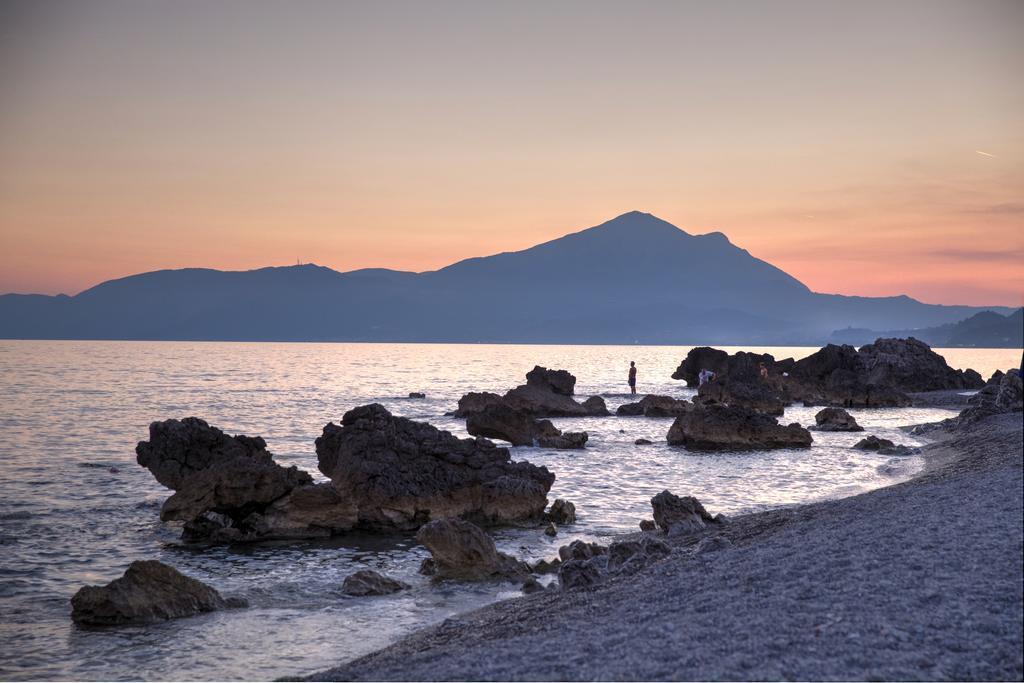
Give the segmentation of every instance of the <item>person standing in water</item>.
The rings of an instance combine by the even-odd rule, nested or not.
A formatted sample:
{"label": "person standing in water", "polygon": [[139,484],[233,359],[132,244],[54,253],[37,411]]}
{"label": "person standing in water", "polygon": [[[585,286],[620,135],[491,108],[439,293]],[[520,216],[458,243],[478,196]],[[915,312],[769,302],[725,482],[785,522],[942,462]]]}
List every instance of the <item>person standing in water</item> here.
{"label": "person standing in water", "polygon": [[631,361],[628,376],[628,382],[630,389],[631,394],[636,394],[636,381],[637,369],[634,361]]}

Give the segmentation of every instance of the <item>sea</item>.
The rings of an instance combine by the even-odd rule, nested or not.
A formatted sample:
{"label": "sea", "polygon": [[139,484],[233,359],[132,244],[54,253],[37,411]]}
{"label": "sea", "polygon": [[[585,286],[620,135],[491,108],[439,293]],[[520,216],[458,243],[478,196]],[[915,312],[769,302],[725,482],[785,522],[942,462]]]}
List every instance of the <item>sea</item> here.
{"label": "sea", "polygon": [[[525,373],[536,365],[567,369],[577,377],[578,398],[601,394],[611,409],[631,400],[625,380],[630,360],[638,364],[638,391],[687,398],[695,392],[669,377],[690,346],[598,346],[54,341],[0,341],[0,679],[167,680],[249,680],[299,676],[334,666],[390,644],[410,632],[520,592],[514,583],[434,583],[415,571],[428,553],[409,535],[348,534],[327,540],[209,547],[181,543],[179,526],[159,521],[159,507],[169,493],[135,462],[134,448],[153,421],[197,415],[231,434],[263,435],[279,463],[302,467],[319,479],[313,440],[352,407],[377,401],[394,413],[465,436],[464,421],[447,416],[466,391],[504,391],[525,381]],[[665,489],[699,498],[712,514],[732,515],[853,495],[908,479],[923,467],[920,456],[892,457],[850,449],[863,434],[815,432],[812,449],[701,455],[664,442],[671,419],[612,417],[553,420],[560,429],[589,432],[587,448],[578,452],[512,447],[512,457],[548,467],[557,477],[549,497],[574,501],[579,520],[550,538],[537,529],[500,529],[492,532],[500,549],[531,561],[556,556],[558,547],[578,538],[606,543],[615,535],[638,530],[638,521],[651,517],[650,497]],[[251,607],[143,626],[84,628],[71,623],[69,598],[82,586],[113,581],[136,559],[159,559],[229,595],[247,598]],[[866,432],[914,446],[924,443],[899,427],[951,417],[954,411],[932,408],[851,410]],[[413,584],[410,590],[383,597],[348,597],[340,588],[346,575],[368,567]],[[937,349],[954,368],[974,368],[983,375],[1018,365],[1019,350]],[[781,358],[807,356],[814,348],[741,347]],[[781,421],[811,425],[816,408],[789,407]],[[653,446],[634,446],[637,438],[651,439]],[[426,399],[408,399],[409,392],[425,392]]]}

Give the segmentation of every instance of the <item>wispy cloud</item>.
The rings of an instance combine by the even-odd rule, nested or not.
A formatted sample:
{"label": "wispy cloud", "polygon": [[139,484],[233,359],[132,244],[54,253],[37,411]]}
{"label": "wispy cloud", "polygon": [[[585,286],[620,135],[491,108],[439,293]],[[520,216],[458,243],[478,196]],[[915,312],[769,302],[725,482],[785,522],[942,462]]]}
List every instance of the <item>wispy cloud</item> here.
{"label": "wispy cloud", "polygon": [[978,150],[975,150],[976,154],[987,157],[994,158],[995,158],[995,155],[993,154]]}
{"label": "wispy cloud", "polygon": [[1003,262],[1018,263],[1024,259],[1024,249],[1016,248],[1012,248],[1004,250],[958,249],[943,249],[926,251],[922,254],[936,259],[963,262],[984,262],[988,263]]}

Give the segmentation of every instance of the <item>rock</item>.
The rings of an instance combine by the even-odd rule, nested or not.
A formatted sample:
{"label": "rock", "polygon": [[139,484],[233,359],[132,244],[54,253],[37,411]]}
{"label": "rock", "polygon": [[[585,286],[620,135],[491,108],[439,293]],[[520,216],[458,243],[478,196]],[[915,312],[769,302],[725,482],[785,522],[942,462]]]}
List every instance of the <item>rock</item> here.
{"label": "rock", "polygon": [[545,587],[532,576],[527,578],[525,582],[522,585],[521,589],[524,594],[529,594],[544,591]]}
{"label": "rock", "polygon": [[698,542],[693,552],[696,555],[700,555],[715,552],[733,547],[733,543],[727,538],[721,535],[716,535],[703,538]]}
{"label": "rock", "polygon": [[459,439],[428,424],[392,416],[382,405],[373,404],[352,409],[344,415],[340,426],[330,422],[315,443],[320,472],[331,478],[334,487],[343,499],[351,501],[357,508],[358,526],[365,529],[410,530],[418,528],[432,519],[462,517],[487,525],[537,522],[541,520],[554,477],[546,468],[511,460],[507,449],[496,447],[487,439]]}
{"label": "rock", "polygon": [[503,399],[514,408],[535,417],[580,417],[589,415],[587,409],[568,395],[559,394],[537,386],[521,385],[505,393]]}
{"label": "rock", "polygon": [[693,404],[684,399],[676,399],[672,397],[663,395],[648,395],[637,402],[624,404],[618,407],[616,413],[621,416],[669,417],[681,415],[693,409]]}
{"label": "rock", "polygon": [[562,499],[555,499],[547,513],[547,518],[554,523],[561,525],[573,524],[576,520],[576,511],[575,506],[572,502]]}
{"label": "rock", "polygon": [[632,573],[645,567],[655,561],[668,556],[671,552],[671,548],[663,542],[650,537],[645,537],[638,541],[616,541],[609,545],[607,570],[612,573]]}
{"label": "rock", "polygon": [[539,421],[514,408],[503,402],[488,404],[483,410],[470,414],[466,420],[466,429],[471,435],[507,441],[516,446],[534,446],[539,439],[550,436],[556,436],[561,433],[547,420]]}
{"label": "rock", "polygon": [[883,449],[892,449],[896,446],[892,441],[874,436],[875,435],[869,435],[856,443],[852,448],[863,450],[874,450],[879,451]]}
{"label": "rock", "polygon": [[709,347],[697,347],[690,350],[671,377],[678,380],[686,380],[687,386],[694,387],[698,386],[698,375],[702,370],[707,369],[719,374],[724,374],[728,368],[729,355],[727,352]]}
{"label": "rock", "polygon": [[652,445],[653,442],[647,439],[642,438],[638,438],[634,443],[636,445]]}
{"label": "rock", "polygon": [[503,403],[503,399],[500,395],[489,392],[471,392],[464,395],[459,399],[457,409],[453,412],[453,416],[463,418],[481,412],[491,405]]}
{"label": "rock", "polygon": [[649,520],[645,519],[640,521],[639,526],[642,532],[648,532],[657,530],[657,523],[653,520]]}
{"label": "rock", "polygon": [[719,513],[714,516],[713,521],[718,524],[722,525],[731,523],[731,518],[722,513]]}
{"label": "rock", "polygon": [[394,593],[409,588],[408,584],[391,578],[372,570],[361,570],[345,578],[342,587],[343,592],[349,595],[356,596],[384,595]]}
{"label": "rock", "polygon": [[561,559],[557,558],[550,561],[543,559],[539,560],[532,566],[531,571],[537,574],[556,573],[562,563]]}
{"label": "rock", "polygon": [[549,522],[547,526],[544,531],[545,535],[550,536],[548,537],[553,537],[557,535],[557,529],[554,523]]}
{"label": "rock", "polygon": [[583,401],[582,405],[588,416],[607,416],[610,414],[607,408],[606,403],[602,397],[598,396],[593,396]]}
{"label": "rock", "polygon": [[948,426],[954,429],[960,429],[991,415],[1007,413],[1020,412],[1024,409],[1024,392],[1020,375],[1015,371],[1011,371],[1004,374],[995,375],[983,389],[971,399],[972,405],[961,412],[959,416],[948,421]]}
{"label": "rock", "polygon": [[918,392],[959,389],[977,389],[983,386],[980,375],[971,369],[969,376],[963,371],[950,368],[943,357],[935,352],[924,342],[911,337],[906,339],[880,338],[873,343],[861,347],[857,352],[863,363],[866,375],[865,380],[868,384],[892,386],[904,392]]}
{"label": "rock", "polygon": [[728,450],[794,448],[810,447],[812,440],[810,433],[798,424],[780,425],[775,418],[747,408],[714,404],[707,405],[676,418],[667,435],[668,444],[681,445],[691,450]]}
{"label": "rock", "polygon": [[519,560],[496,550],[493,540],[479,527],[464,520],[451,518],[434,520],[420,528],[416,535],[416,540],[425,546],[431,553],[438,577],[468,580],[482,580],[496,578],[523,580],[530,574],[530,567]]}
{"label": "rock", "polygon": [[422,561],[418,569],[418,573],[425,576],[433,576],[437,574],[437,567],[432,557],[427,557]]}
{"label": "rock", "polygon": [[227,601],[212,587],[182,574],[175,569],[158,561],[134,561],[122,577],[104,586],[84,586],[71,598],[72,618],[76,623],[92,625],[112,625],[155,622],[195,615],[245,603],[241,600]]}
{"label": "rock", "polygon": [[789,373],[785,386],[790,396],[795,400],[801,400],[807,405],[830,405],[848,407],[903,407],[911,405],[911,399],[901,390],[895,387],[868,381],[868,372],[864,361],[853,346],[828,344],[817,352],[796,362]]}
{"label": "rock", "polygon": [[743,375],[727,374],[717,377],[698,388],[698,400],[704,404],[717,403],[748,408],[773,416],[782,416],[789,401],[782,392],[768,382],[756,375]]}
{"label": "rock", "polygon": [[275,463],[262,438],[241,435],[232,437],[202,420],[193,417],[152,423],[149,428],[149,441],[140,442],[136,448],[137,462],[148,469],[161,484],[176,491],[163,505],[161,519],[189,521],[208,511],[220,512],[239,520],[255,509],[263,508],[297,487],[312,484],[312,476],[294,467],[285,468]]}
{"label": "rock", "polygon": [[564,432],[554,436],[548,436],[538,439],[537,445],[541,447],[558,449],[562,450],[575,449],[584,449],[589,437],[588,432]]}
{"label": "rock", "polygon": [[408,394],[408,398],[413,399],[425,399],[426,395],[421,392],[411,392]]}
{"label": "rock", "polygon": [[558,573],[561,590],[569,590],[593,586],[603,580],[603,574],[599,565],[590,560],[575,559],[562,563]]}
{"label": "rock", "polygon": [[855,419],[845,410],[841,408],[828,407],[818,412],[815,416],[816,425],[811,428],[821,431],[840,431],[853,432],[864,431],[862,427],[858,425]]}
{"label": "rock", "polygon": [[584,560],[607,554],[607,547],[594,543],[590,543],[580,540],[575,540],[569,544],[559,548],[559,558],[563,563],[572,560]]}
{"label": "rock", "polygon": [[713,521],[712,517],[697,499],[691,496],[679,497],[665,490],[650,499],[653,510],[654,522],[667,533],[676,535],[700,531]]}
{"label": "rock", "polygon": [[920,453],[920,449],[900,444],[901,445],[896,445],[890,448],[881,448],[878,450],[879,454],[887,455],[906,456],[916,455]]}
{"label": "rock", "polygon": [[548,420],[537,420],[503,402],[488,405],[482,411],[470,414],[467,418],[466,424],[467,430],[471,435],[504,440],[515,446],[535,446],[560,449],[578,449],[584,447],[588,437],[587,432],[561,432]]}
{"label": "rock", "polygon": [[537,387],[561,395],[570,396],[574,394],[574,388],[577,378],[565,370],[550,370],[540,366],[536,366],[526,375],[527,385]]}

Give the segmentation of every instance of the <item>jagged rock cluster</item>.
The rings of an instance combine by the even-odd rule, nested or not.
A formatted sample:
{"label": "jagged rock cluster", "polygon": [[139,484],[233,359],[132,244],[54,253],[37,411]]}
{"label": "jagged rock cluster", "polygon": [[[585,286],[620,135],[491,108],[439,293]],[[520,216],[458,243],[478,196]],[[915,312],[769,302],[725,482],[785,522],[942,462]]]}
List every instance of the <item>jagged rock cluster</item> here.
{"label": "jagged rock cluster", "polygon": [[375,530],[413,530],[439,517],[465,517],[486,525],[541,521],[554,476],[545,468],[511,460],[508,451],[484,439],[459,439],[428,424],[393,416],[377,403],[347,411],[341,425],[327,424],[316,442],[319,470],[332,480],[315,485],[309,473],[277,465],[260,437],[231,436],[197,418],[152,423],[149,439],[136,447],[138,463],[151,470],[159,482],[176,491],[163,505],[161,519],[185,521],[184,537],[192,540],[233,541],[304,538],[326,536],[356,528]]}
{"label": "jagged rock cluster", "polygon": [[844,407],[897,407],[911,405],[908,393],[948,389],[977,389],[983,385],[980,376],[973,370],[960,371],[949,367],[943,358],[918,339],[881,339],[857,349],[851,346],[830,344],[801,360],[786,359],[777,361],[770,355],[740,352],[731,356],[723,351],[706,347],[693,348],[673,374],[673,378],[686,380],[689,386],[698,386],[698,374],[705,369],[716,372],[715,378],[697,389],[701,400],[751,408],[770,414],[780,415],[787,404],[798,400],[807,405],[826,405]]}
{"label": "jagged rock cluster", "polygon": [[527,384],[515,387],[502,396],[491,392],[470,392],[460,399],[454,417],[465,417],[484,411],[489,405],[502,404],[532,417],[568,417],[605,416],[609,414],[604,400],[597,395],[581,403],[573,399],[576,378],[565,370],[551,370],[537,366],[527,374]]}

